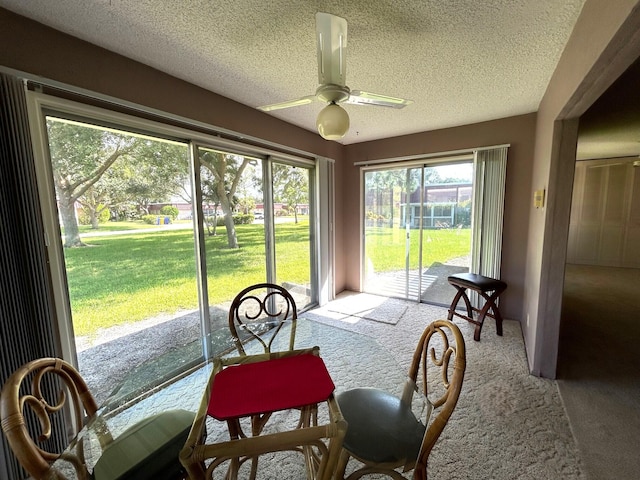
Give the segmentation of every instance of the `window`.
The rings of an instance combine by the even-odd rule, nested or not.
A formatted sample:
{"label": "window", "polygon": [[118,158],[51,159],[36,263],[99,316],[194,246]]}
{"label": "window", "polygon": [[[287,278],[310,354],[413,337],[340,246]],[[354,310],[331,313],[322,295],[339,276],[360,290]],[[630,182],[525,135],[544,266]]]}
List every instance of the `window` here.
{"label": "window", "polygon": [[[99,403],[114,394],[124,402],[178,376],[231,346],[227,325],[227,308],[238,291],[251,284],[268,281],[283,285],[293,293],[300,311],[318,302],[315,246],[314,215],[316,198],[314,161],[273,152],[30,92],[31,112],[38,164],[38,178],[48,236],[57,310],[64,357],[77,364]],[[140,382],[125,381],[133,368],[141,371]]]}

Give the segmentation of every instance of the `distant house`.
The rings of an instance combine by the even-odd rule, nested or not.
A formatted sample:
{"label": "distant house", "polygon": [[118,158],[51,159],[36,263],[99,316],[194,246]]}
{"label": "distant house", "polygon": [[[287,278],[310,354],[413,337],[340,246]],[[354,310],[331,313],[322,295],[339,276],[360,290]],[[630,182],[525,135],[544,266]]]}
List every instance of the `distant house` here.
{"label": "distant house", "polygon": [[[446,184],[425,186],[422,198],[420,188],[413,191],[409,196],[409,201],[407,206],[406,194],[402,194],[400,206],[401,212],[400,227],[404,228],[408,220],[411,228],[419,228],[420,224],[421,202],[425,202],[422,210],[423,228],[448,228],[461,225],[469,226],[470,212],[470,202],[472,198],[472,184],[464,184]],[[406,211],[409,207],[408,216]]]}
{"label": "distant house", "polygon": [[[288,213],[288,209],[286,204],[280,203],[274,203],[273,206],[274,212],[274,216],[280,216]],[[300,215],[309,215],[309,204],[299,204],[296,206],[297,214]],[[254,211],[255,214],[260,214],[264,215],[264,204],[256,204]]]}

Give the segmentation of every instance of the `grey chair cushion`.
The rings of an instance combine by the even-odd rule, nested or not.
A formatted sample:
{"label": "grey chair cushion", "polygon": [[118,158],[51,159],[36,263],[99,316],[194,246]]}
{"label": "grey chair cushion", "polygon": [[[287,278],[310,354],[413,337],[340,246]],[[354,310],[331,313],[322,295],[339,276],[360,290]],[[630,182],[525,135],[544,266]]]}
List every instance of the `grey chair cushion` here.
{"label": "grey chair cushion", "polygon": [[182,469],[178,456],[180,451],[184,445],[196,414],[183,410],[171,410],[148,418],[134,425],[120,435],[106,447],[95,466],[93,473],[95,480],[133,480],[152,479],[156,480],[175,479],[180,473]]}
{"label": "grey chair cushion", "polygon": [[343,415],[348,425],[343,447],[357,457],[378,463],[389,462],[397,462],[416,459],[425,433],[425,427],[413,414],[410,407],[401,403],[400,399],[386,392],[377,389],[367,388],[358,388],[341,393],[336,397]]}

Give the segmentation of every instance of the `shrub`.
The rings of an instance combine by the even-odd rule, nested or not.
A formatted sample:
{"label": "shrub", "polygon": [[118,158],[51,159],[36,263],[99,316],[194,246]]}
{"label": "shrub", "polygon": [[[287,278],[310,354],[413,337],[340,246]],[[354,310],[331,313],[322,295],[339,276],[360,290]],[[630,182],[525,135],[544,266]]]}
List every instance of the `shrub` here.
{"label": "shrub", "polygon": [[454,222],[456,226],[471,227],[471,210],[472,204],[471,200],[467,200],[457,204],[454,217]]}
{"label": "shrub", "polygon": [[[89,225],[91,222],[90,217],[88,213],[84,208],[79,213],[78,218],[78,222],[82,225]],[[109,221],[111,217],[111,213],[108,208],[104,208],[100,213],[98,217],[98,223],[105,223]],[[99,209],[104,207],[104,205],[99,205],[98,207]]]}
{"label": "shrub", "polygon": [[214,218],[216,222],[216,226],[223,226],[225,225],[224,221],[224,217],[223,215],[219,215],[216,217],[212,215],[208,216],[206,216],[205,219],[206,225],[210,226],[211,227],[214,223]]}
{"label": "shrub", "polygon": [[383,214],[378,214],[370,210],[365,211],[365,216],[367,220],[383,221],[387,219]]}
{"label": "shrub", "polygon": [[[251,224],[254,220],[254,214],[244,214],[240,213],[238,214],[234,214],[232,217],[234,225]],[[213,226],[215,216],[206,216],[205,219],[206,224],[210,227]],[[219,215],[216,222],[218,226],[225,226],[225,219],[224,215]]]}
{"label": "shrub", "polygon": [[166,205],[161,208],[160,211],[161,216],[167,216],[171,217],[172,222],[173,221],[178,217],[179,213],[179,211],[177,207],[170,205]]}
{"label": "shrub", "polygon": [[156,215],[143,215],[141,218],[143,222],[149,224],[153,225],[157,223],[158,216]]}
{"label": "shrub", "polygon": [[233,221],[235,225],[248,224],[249,224],[253,223],[254,219],[254,215],[252,214],[234,214],[233,217]]}

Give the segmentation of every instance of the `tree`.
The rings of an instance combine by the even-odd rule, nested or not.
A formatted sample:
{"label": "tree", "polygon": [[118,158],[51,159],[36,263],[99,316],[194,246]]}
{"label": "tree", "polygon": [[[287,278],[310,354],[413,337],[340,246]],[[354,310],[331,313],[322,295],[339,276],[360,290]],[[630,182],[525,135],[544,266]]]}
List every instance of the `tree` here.
{"label": "tree", "polygon": [[47,122],[51,160],[58,204],[65,234],[64,247],[83,246],[79,234],[75,209],[76,203],[80,204],[91,219],[92,226],[97,229],[97,220],[101,211],[133,203],[137,205],[138,213],[148,213],[149,203],[164,201],[185,182],[188,175],[187,148],[183,145],[110,131],[93,126],[74,123],[49,117]]}
{"label": "tree", "polygon": [[308,177],[306,169],[279,164],[275,164],[273,168],[274,188],[274,195],[276,200],[286,204],[288,209],[294,212],[295,223],[298,224],[298,206],[301,204],[308,204]]}
{"label": "tree", "polygon": [[99,229],[99,219],[102,217],[103,213],[109,209],[108,200],[108,193],[104,190],[96,187],[97,183],[88,188],[82,196],[78,199],[78,203],[82,206],[83,211],[89,220],[92,229]]}
{"label": "tree", "polygon": [[[372,208],[366,213],[369,219],[386,222],[391,228],[394,223],[394,204],[398,201],[403,202],[408,205],[420,198],[420,187],[423,170],[421,166],[416,168],[401,168],[367,172],[365,176],[365,185],[366,205]],[[427,167],[424,171],[424,186],[435,183],[440,183],[440,177],[437,171]],[[406,208],[405,215],[409,214],[410,210]],[[400,198],[393,197],[398,194]]]}
{"label": "tree", "polygon": [[127,173],[127,179],[125,191],[125,198],[135,203],[137,214],[141,216],[149,214],[149,206],[154,203],[163,203],[169,200],[172,195],[182,190],[184,185],[188,180],[188,166],[187,149],[185,145],[178,145],[159,141],[143,140],[137,146],[136,151],[131,153],[132,161],[126,163]]}
{"label": "tree", "polygon": [[386,224],[390,227],[393,227],[394,221],[394,205],[396,201],[394,197],[396,190],[399,190],[401,195],[407,196],[407,182],[414,177],[414,169],[406,169],[402,168],[368,172],[365,175],[365,185],[366,205],[372,209],[366,213],[368,217],[379,225]]}
{"label": "tree", "polygon": [[[201,166],[210,176],[209,180],[210,196],[216,198],[223,211],[228,243],[229,248],[239,248],[235,227],[233,220],[233,212],[235,208],[237,200],[235,195],[243,173],[247,166],[256,160],[239,155],[211,150],[200,149],[199,156]],[[207,177],[206,173],[203,177]]]}
{"label": "tree", "polygon": [[[206,224],[209,236],[215,236],[217,233],[217,229],[218,209],[221,203],[217,193],[216,178],[208,169],[202,168],[200,181],[205,223]],[[213,209],[213,215],[211,212]]]}
{"label": "tree", "polygon": [[102,176],[106,170],[110,167],[121,157],[132,151],[137,139],[109,131],[58,120],[50,117],[47,120],[50,153],[58,205],[64,229],[65,238],[64,247],[83,246],[79,234],[75,208],[75,204]]}
{"label": "tree", "polygon": [[160,210],[160,214],[164,216],[170,216],[172,221],[175,221],[179,214],[179,209],[176,207],[172,205],[164,205]]}
{"label": "tree", "polygon": [[237,202],[237,208],[244,214],[249,214],[255,209],[256,203],[254,199],[248,196],[241,196]]}
{"label": "tree", "polygon": [[236,211],[239,211],[246,215],[251,214],[256,207],[256,203],[263,203],[262,186],[262,177],[261,162],[255,161],[248,164],[238,184],[236,192],[237,201],[236,202]]}

